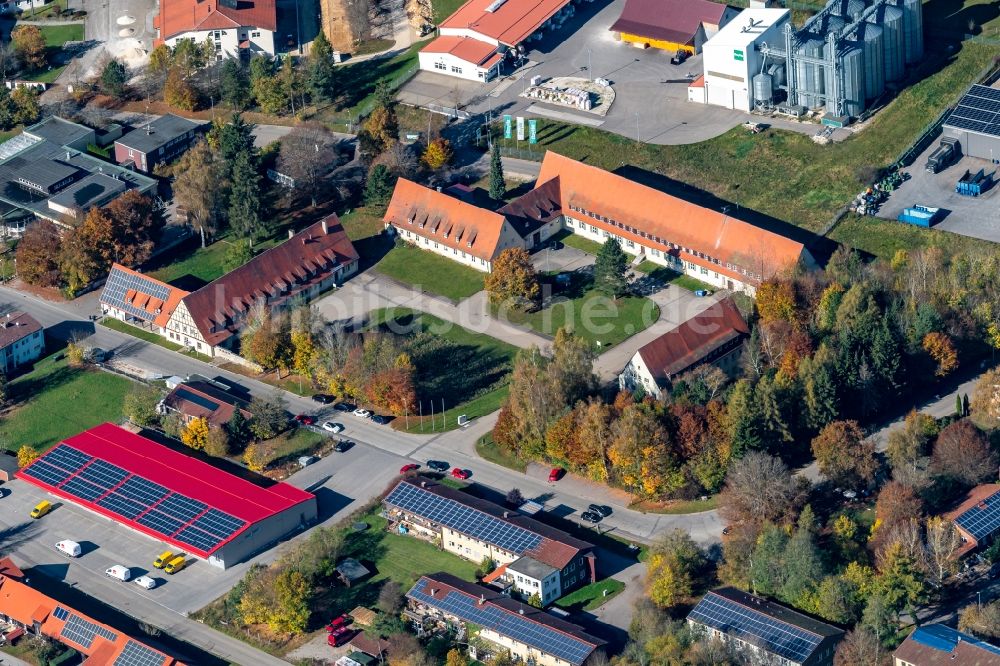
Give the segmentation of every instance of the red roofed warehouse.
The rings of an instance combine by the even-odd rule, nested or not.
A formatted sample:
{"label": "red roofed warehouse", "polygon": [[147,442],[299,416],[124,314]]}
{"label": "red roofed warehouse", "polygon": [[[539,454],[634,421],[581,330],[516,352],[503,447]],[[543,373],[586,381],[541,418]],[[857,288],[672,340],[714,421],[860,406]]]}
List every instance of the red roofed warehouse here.
{"label": "red roofed warehouse", "polygon": [[[107,422],[66,440],[17,473],[17,477],[76,505],[99,514],[221,568],[232,566],[317,520],[316,496],[283,482],[264,487]],[[151,544],[150,554],[161,549]]]}
{"label": "red roofed warehouse", "polygon": [[218,61],[227,57],[250,56],[259,53],[275,54],[275,32],[277,28],[277,9],[275,0],[160,0],[160,10],[153,22],[158,31],[157,45],[163,43],[174,48],[180,40],[189,39],[201,44],[207,40],[212,41]]}
{"label": "red roofed warehouse", "polygon": [[390,521],[400,533],[410,533],[415,536],[435,539],[444,550],[475,562],[489,558],[503,570],[502,577],[526,598],[537,592],[545,606],[572,589],[594,581],[596,576],[596,555],[593,545],[524,515],[422,477],[403,479],[384,499]]}
{"label": "red roofed warehouse", "polygon": [[499,74],[505,55],[516,53],[523,44],[541,38],[546,29],[557,28],[575,12],[570,0],[469,0],[438,26],[440,36],[420,52],[420,69],[472,80],[487,81]]}
{"label": "red roofed warehouse", "polygon": [[676,377],[703,364],[709,363],[725,371],[731,370],[738,359],[743,340],[750,333],[746,324],[731,298],[726,298],[640,348],[631,359],[619,377],[620,389],[634,391],[641,389],[647,394],[659,398],[662,391],[668,389]]}
{"label": "red roofed warehouse", "polygon": [[739,10],[710,0],[626,0],[625,6],[620,17],[610,28],[623,41],[641,48],[653,47],[673,52],[684,50],[692,54],[701,52],[702,44],[739,13]]}

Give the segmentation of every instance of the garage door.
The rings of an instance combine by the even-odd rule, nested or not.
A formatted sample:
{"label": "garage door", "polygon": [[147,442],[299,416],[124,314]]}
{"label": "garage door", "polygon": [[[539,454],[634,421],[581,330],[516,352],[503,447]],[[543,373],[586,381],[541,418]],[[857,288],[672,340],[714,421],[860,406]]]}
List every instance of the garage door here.
{"label": "garage door", "polygon": [[728,108],[733,108],[733,99],[731,89],[723,86],[711,86],[706,83],[707,102],[710,104],[721,106]]}

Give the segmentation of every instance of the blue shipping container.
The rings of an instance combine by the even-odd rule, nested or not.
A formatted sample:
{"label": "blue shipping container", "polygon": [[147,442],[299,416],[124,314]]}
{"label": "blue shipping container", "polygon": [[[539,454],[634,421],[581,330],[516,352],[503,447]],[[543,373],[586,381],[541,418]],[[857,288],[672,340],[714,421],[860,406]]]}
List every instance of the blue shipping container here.
{"label": "blue shipping container", "polygon": [[939,208],[928,207],[919,205],[906,208],[898,216],[898,221],[923,227],[930,227],[939,211]]}

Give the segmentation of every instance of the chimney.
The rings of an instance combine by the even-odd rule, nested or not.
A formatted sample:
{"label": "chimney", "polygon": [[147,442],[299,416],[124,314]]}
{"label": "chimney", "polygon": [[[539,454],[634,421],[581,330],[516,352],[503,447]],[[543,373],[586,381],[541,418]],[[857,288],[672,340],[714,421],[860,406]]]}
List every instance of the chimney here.
{"label": "chimney", "polygon": [[291,229],[289,229],[288,232],[288,238],[291,239],[294,237],[294,231]]}
{"label": "chimney", "polygon": [[329,234],[328,223],[325,217],[321,223],[322,227],[322,231],[324,235]]}
{"label": "chimney", "polygon": [[506,519],[510,518],[509,517],[509,512],[505,510],[503,513],[503,517]]}
{"label": "chimney", "polygon": [[426,488],[427,486],[427,482],[425,481],[421,481],[421,487]]}
{"label": "chimney", "polygon": [[484,605],[485,603],[485,596],[486,595],[482,594],[481,595],[480,602],[479,600],[480,605]]}
{"label": "chimney", "polygon": [[520,615],[524,615],[524,611],[523,606],[519,608],[519,613]]}

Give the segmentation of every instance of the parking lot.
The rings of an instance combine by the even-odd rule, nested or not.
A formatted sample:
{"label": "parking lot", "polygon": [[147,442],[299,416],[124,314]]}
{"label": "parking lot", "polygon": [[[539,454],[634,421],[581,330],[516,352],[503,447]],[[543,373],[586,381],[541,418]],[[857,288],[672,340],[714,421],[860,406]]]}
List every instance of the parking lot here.
{"label": "parking lot", "polygon": [[[5,544],[21,566],[34,566],[48,576],[68,583],[142,620],[149,601],[176,613],[185,615],[204,606],[233,587],[253,562],[271,562],[281,550],[270,548],[252,559],[224,571],[199,560],[172,576],[152,568],[152,561],[163,551],[177,549],[78,506],[58,499],[38,488],[17,479],[2,486],[10,492],[0,500],[0,530],[8,535]],[[328,525],[337,522],[381,492],[398,473],[404,459],[376,448],[358,444],[344,454],[334,453],[295,474],[289,482],[317,494],[321,522]],[[132,579],[144,574],[156,579],[157,587],[149,590],[108,578],[103,572],[116,563],[130,567]],[[54,543],[67,539],[81,543],[83,553],[79,558],[67,558],[54,549]],[[49,515],[34,521],[29,518],[30,509],[45,498],[57,505]]]}
{"label": "parking lot", "polygon": [[1000,187],[995,185],[979,197],[962,196],[955,192],[955,185],[968,170],[974,173],[981,169],[1000,177],[999,167],[988,160],[965,157],[935,175],[923,169],[928,156],[939,145],[936,141],[906,169],[910,176],[890,197],[882,206],[878,214],[881,218],[895,220],[904,208],[917,204],[942,209],[933,228],[1000,243]]}

